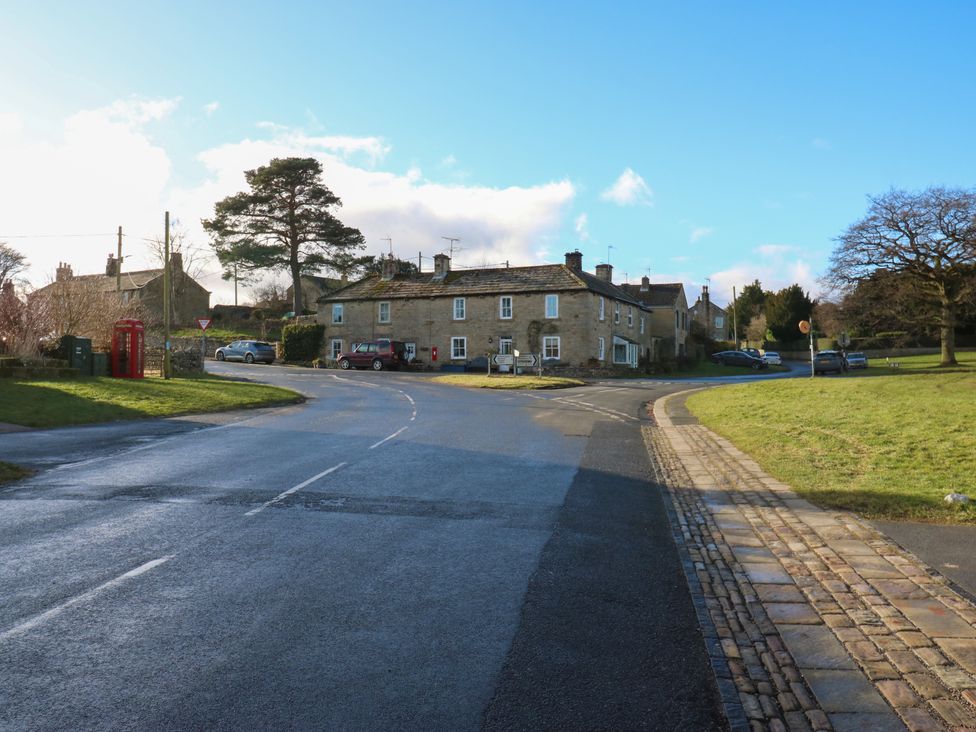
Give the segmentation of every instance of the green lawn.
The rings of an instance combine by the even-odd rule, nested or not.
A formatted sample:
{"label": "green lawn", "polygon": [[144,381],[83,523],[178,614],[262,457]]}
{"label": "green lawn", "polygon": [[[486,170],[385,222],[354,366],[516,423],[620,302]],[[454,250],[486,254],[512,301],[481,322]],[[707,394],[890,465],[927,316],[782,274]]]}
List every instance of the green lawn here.
{"label": "green lawn", "polygon": [[[976,507],[947,506],[942,499],[950,492],[966,493],[976,500],[976,369],[944,371],[926,368],[926,363],[938,361],[938,357],[899,359],[902,367],[894,373],[876,365],[854,378],[823,377],[726,386],[694,394],[687,403],[702,422],[754,457],[770,474],[791,485],[801,495],[824,507],[851,509],[867,517],[942,522],[976,523]],[[976,365],[970,354],[966,354],[968,363]]]}
{"label": "green lawn", "polygon": [[137,380],[97,377],[57,380],[30,380],[0,379],[0,421],[30,427],[50,427],[183,414],[221,411],[301,401],[301,396],[292,390],[207,376],[166,380],[159,378],[148,378]]}
{"label": "green lawn", "polygon": [[435,377],[431,380],[435,383],[474,388],[505,389],[543,389],[564,388],[585,385],[582,380],[560,377],[525,375],[514,376],[509,375],[466,374],[452,374]]}
{"label": "green lawn", "polygon": [[[940,358],[939,354],[890,358],[889,360],[882,358],[869,358],[869,369],[865,371],[854,371],[853,374],[861,374],[876,375],[880,373],[893,374],[908,372],[946,373],[951,371],[968,372],[976,372],[976,352],[956,352],[956,359],[959,365],[944,367],[939,366]],[[897,363],[897,367],[892,366]]]}
{"label": "green lawn", "polygon": [[[206,331],[207,343],[217,343],[221,345],[238,340],[260,340],[260,326],[255,328],[237,329],[222,328],[211,325]],[[198,328],[183,328],[172,332],[171,337],[176,338],[202,338],[203,332]]]}

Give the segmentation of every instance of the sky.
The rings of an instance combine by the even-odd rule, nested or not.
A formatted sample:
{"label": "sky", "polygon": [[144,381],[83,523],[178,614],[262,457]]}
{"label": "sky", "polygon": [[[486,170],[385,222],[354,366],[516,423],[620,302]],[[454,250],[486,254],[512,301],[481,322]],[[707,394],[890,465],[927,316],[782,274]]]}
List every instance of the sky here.
{"label": "sky", "polygon": [[731,288],[759,279],[768,290],[798,282],[815,295],[837,236],[866,212],[868,197],[896,188],[973,187],[976,168],[976,57],[971,38],[976,9],[972,2],[681,2],[314,2],[0,2],[0,238],[27,256],[32,285],[45,285],[63,260],[78,274],[102,271],[122,225],[126,270],[153,266],[147,240],[162,237],[165,210],[178,220],[214,304],[233,302],[233,287],[223,280],[200,223],[222,197],[245,189],[243,172],[287,155],[314,156],[324,164],[324,181],[342,200],[339,219],[365,233],[369,255],[389,252],[425,264],[459,237],[454,266],[517,265],[562,262],[565,252],[580,249],[586,270],[609,260],[617,283],[683,281],[691,304],[705,283],[720,305],[731,299]]}

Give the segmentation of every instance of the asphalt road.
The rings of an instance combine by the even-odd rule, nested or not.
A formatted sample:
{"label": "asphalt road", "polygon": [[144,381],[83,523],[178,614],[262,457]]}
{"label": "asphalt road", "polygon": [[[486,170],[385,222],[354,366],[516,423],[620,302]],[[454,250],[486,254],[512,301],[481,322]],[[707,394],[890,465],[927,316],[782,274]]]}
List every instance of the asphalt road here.
{"label": "asphalt road", "polygon": [[215,364],[214,370],[297,388],[310,397],[306,405],[242,413],[0,435],[0,457],[39,468],[34,478],[0,490],[0,730],[73,729],[560,729],[720,730],[723,720],[691,602],[639,429],[643,403],[688,385],[636,380],[551,392],[474,391],[434,385],[425,376]]}

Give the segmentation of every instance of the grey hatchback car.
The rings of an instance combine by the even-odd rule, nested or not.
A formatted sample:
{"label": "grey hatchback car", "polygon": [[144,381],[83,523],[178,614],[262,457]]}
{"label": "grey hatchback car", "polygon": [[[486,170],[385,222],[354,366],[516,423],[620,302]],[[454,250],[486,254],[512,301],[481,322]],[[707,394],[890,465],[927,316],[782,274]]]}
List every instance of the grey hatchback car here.
{"label": "grey hatchback car", "polygon": [[275,359],[276,355],[274,345],[265,342],[250,340],[239,340],[217,349],[215,353],[216,361],[242,361],[247,363],[262,362],[270,365]]}

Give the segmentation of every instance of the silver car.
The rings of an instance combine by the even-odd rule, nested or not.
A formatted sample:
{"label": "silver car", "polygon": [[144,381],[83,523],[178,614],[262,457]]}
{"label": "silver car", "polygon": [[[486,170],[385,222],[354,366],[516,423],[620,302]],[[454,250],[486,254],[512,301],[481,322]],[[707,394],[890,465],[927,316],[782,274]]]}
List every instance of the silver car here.
{"label": "silver car", "polygon": [[239,340],[217,349],[215,353],[216,361],[242,361],[248,363],[260,362],[271,364],[276,356],[274,345],[265,342],[250,340]]}
{"label": "silver car", "polygon": [[782,365],[782,361],[779,352],[774,352],[766,351],[762,357],[765,362],[769,365]]}
{"label": "silver car", "polygon": [[847,354],[846,358],[849,369],[856,369],[854,368],[865,369],[868,367],[868,359],[863,352],[852,352]]}

